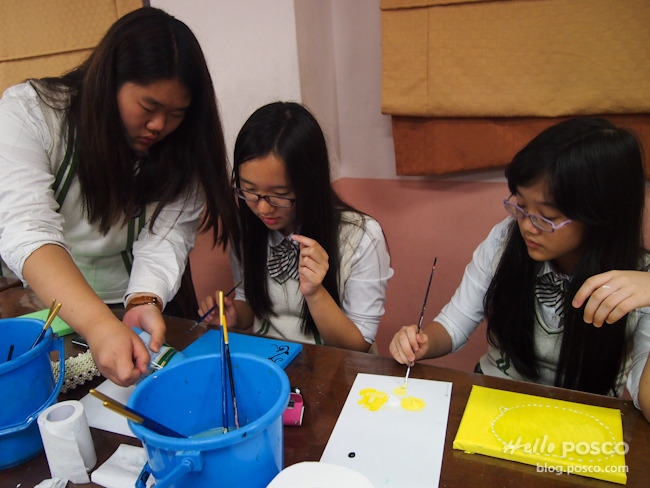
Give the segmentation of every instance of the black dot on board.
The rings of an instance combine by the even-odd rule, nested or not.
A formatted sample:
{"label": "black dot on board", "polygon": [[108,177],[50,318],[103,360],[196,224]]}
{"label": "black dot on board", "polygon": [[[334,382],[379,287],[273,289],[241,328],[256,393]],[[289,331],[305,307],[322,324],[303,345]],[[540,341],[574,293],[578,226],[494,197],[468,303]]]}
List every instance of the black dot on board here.
{"label": "black dot on board", "polygon": [[354,458],[356,454],[354,453],[356,452],[350,452],[348,455],[349,458]]}

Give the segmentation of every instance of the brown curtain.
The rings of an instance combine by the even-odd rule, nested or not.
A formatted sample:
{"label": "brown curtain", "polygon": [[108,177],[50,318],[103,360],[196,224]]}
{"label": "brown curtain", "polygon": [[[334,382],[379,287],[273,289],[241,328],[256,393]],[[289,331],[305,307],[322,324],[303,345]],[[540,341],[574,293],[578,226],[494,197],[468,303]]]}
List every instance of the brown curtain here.
{"label": "brown curtain", "polygon": [[435,174],[506,165],[515,152],[542,129],[566,117],[579,115],[602,116],[634,130],[648,149],[650,138],[650,37],[650,3],[645,0],[451,0],[382,0],[382,111],[392,115],[398,175]]}

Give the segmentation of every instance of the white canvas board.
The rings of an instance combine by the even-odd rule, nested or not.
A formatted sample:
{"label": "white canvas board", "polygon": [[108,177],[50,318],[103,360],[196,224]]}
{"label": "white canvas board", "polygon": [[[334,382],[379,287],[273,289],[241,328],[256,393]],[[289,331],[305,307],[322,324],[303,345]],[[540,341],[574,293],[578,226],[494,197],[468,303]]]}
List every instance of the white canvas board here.
{"label": "white canvas board", "polygon": [[[397,377],[359,373],[356,378],[320,461],[353,469],[368,477],[377,487],[437,487],[439,483],[452,387],[453,383],[409,378],[407,396],[422,399],[426,405],[421,411],[406,411],[400,404],[401,397],[393,395],[395,388],[403,386],[404,377]],[[372,388],[390,395],[388,402],[380,410],[372,411],[358,403],[362,399],[361,390]]]}

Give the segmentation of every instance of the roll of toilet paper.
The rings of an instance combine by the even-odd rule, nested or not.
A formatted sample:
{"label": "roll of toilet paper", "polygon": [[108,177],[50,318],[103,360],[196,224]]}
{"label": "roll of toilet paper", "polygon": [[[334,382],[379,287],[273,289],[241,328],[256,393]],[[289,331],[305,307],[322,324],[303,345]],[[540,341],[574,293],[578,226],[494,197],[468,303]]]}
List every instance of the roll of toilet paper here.
{"label": "roll of toilet paper", "polygon": [[54,404],[42,412],[37,419],[49,467],[53,478],[57,477],[67,479],[73,483],[81,484],[90,482],[88,471],[94,467],[97,461],[94,446],[82,403],[75,400],[71,400]]}

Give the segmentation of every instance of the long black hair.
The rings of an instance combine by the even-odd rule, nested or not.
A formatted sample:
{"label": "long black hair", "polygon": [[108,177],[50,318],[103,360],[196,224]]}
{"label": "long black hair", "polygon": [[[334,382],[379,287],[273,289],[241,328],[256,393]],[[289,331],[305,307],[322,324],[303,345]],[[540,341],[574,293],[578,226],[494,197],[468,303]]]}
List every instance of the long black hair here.
{"label": "long black hair", "polygon": [[[577,118],[564,121],[543,131],[516,155],[505,172],[510,192],[542,182],[546,185],[548,199],[567,217],[584,224],[586,231],[580,257],[571,277],[564,299],[563,335],[555,381],[556,386],[602,394],[612,394],[626,357],[626,316],[615,323],[597,328],[583,321],[584,306],[576,310],[571,304],[572,298],[587,278],[609,270],[635,270],[641,267],[644,255],[642,231],[642,222],[645,203],[645,178],[641,147],[635,136],[603,119]],[[535,317],[533,292],[537,275],[542,264],[529,257],[517,223],[513,220],[503,254],[485,298],[489,342],[506,354],[519,373],[533,381],[539,378],[538,363],[535,353],[534,335]]]}
{"label": "long black hair", "polygon": [[[230,236],[237,233],[235,206],[230,193],[226,151],[213,84],[200,46],[196,38],[186,25],[160,9],[145,7],[127,14],[114,23],[85,62],[61,77],[30,81],[41,97],[55,108],[64,110],[68,130],[77,146],[78,160],[78,175],[89,221],[98,223],[100,230],[105,233],[114,225],[127,221],[145,204],[157,202],[151,225],[164,207],[187,191],[205,192],[206,207],[201,224],[202,231],[213,230],[215,244],[220,241],[224,249]],[[146,158],[134,153],[126,137],[117,102],[117,92],[127,82],[145,86],[155,81],[178,79],[191,95],[191,102],[179,127],[162,140],[152,146]],[[61,107],[62,94],[69,96],[69,105]]]}
{"label": "long black hair", "polygon": [[[338,276],[341,256],[339,252],[338,237],[343,210],[359,212],[344,202],[331,187],[329,158],[325,137],[316,119],[303,105],[291,102],[275,102],[257,109],[244,124],[237,137],[234,150],[234,171],[233,183],[239,187],[239,168],[245,162],[272,154],[283,161],[296,198],[296,225],[301,234],[316,240],[329,255],[329,269],[322,284],[340,307]],[[268,229],[246,204],[239,204],[239,212],[242,234],[241,259],[243,263],[246,298],[256,317],[268,320],[274,314],[268,293],[266,260],[267,256]],[[301,314],[303,332],[316,334],[317,329],[304,300]]]}

